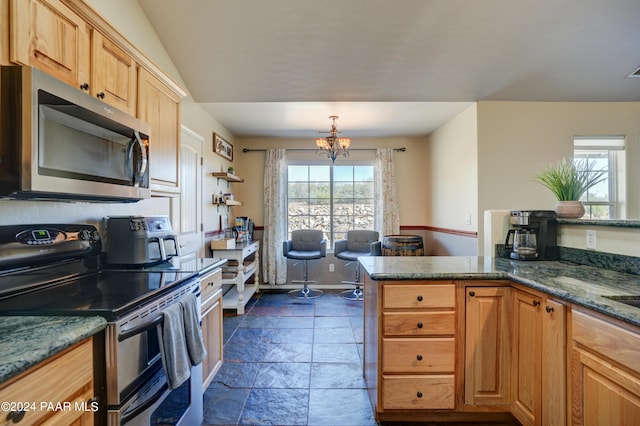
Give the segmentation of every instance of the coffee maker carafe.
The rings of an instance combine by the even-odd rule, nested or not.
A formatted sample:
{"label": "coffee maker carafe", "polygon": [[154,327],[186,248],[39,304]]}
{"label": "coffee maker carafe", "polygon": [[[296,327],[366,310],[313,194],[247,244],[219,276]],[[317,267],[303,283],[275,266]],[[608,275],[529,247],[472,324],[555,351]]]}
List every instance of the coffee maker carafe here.
{"label": "coffee maker carafe", "polygon": [[518,260],[555,260],[558,258],[557,235],[557,226],[556,213],[553,211],[528,211],[516,210],[510,212],[509,221],[513,228],[508,231],[505,242],[505,250],[510,258]]}

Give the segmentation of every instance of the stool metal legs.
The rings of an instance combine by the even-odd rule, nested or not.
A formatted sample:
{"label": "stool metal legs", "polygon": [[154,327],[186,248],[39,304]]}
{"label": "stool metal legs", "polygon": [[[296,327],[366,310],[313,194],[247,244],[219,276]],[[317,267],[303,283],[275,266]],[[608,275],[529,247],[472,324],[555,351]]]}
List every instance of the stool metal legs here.
{"label": "stool metal legs", "polygon": [[304,280],[292,280],[292,284],[301,283],[303,284],[303,288],[289,291],[288,294],[290,297],[298,299],[308,299],[315,298],[319,297],[323,295],[323,291],[319,290],[313,289],[308,288],[308,284],[315,281],[308,281],[308,269],[307,260],[304,260]]}
{"label": "stool metal legs", "polygon": [[343,284],[348,284],[355,285],[355,289],[351,290],[346,290],[341,292],[340,295],[343,299],[358,301],[363,300],[363,292],[360,286],[363,284],[360,280],[360,262],[356,261],[355,281],[351,282],[352,281],[342,281]]}

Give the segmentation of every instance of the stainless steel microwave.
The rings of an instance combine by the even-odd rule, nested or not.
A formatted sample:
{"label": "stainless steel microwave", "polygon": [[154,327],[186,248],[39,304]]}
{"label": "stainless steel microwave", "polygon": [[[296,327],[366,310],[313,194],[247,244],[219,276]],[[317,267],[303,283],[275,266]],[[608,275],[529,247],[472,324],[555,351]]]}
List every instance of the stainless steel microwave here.
{"label": "stainless steel microwave", "polygon": [[133,202],[150,197],[149,180],[149,125],[112,107],[84,92],[31,67],[5,66],[0,68],[0,196],[19,199],[35,199],[116,202]]}

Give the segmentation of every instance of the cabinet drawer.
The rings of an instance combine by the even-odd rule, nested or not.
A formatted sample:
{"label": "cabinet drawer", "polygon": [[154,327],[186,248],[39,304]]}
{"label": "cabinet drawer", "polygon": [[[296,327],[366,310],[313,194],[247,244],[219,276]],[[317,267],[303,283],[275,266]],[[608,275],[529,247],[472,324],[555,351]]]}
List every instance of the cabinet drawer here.
{"label": "cabinet drawer", "polygon": [[382,369],[383,373],[435,373],[454,372],[455,358],[455,338],[426,338],[422,339],[410,338],[400,338],[398,339],[383,339],[382,358]]}
{"label": "cabinet drawer", "polygon": [[257,243],[253,243],[255,244],[251,244],[243,249],[243,259],[247,257],[253,253],[257,251]]}
{"label": "cabinet drawer", "polygon": [[455,286],[451,284],[415,285],[385,285],[383,289],[383,309],[406,308],[455,308]]}
{"label": "cabinet drawer", "polygon": [[382,381],[382,403],[383,409],[453,409],[455,402],[455,394],[454,375],[430,375],[428,376],[383,376]]}
{"label": "cabinet drawer", "polygon": [[222,269],[216,269],[215,271],[200,278],[201,294],[201,299],[203,303],[218,289],[221,287],[222,281]]}
{"label": "cabinet drawer", "polygon": [[[93,397],[93,346],[92,339],[88,339],[49,361],[45,361],[28,370],[25,375],[0,390],[0,401],[35,403],[34,407],[28,407],[23,419],[24,424],[33,424],[48,420],[53,424],[70,424],[67,419],[81,417],[82,413],[74,410],[64,411],[47,410],[46,408],[41,408],[40,402],[58,404],[70,403],[73,408],[76,403],[83,404]],[[0,419],[6,419],[8,412],[0,409]]]}
{"label": "cabinet drawer", "polygon": [[640,356],[638,356],[638,349],[640,346],[640,334],[635,333],[613,324],[609,323],[580,311],[574,310],[572,313],[572,336],[573,340],[588,348],[591,351],[599,353],[621,364],[640,374]]}
{"label": "cabinet drawer", "polygon": [[437,335],[455,335],[455,315],[454,311],[440,312],[426,311],[428,312],[403,312],[383,313],[383,331],[385,336],[414,336]]}

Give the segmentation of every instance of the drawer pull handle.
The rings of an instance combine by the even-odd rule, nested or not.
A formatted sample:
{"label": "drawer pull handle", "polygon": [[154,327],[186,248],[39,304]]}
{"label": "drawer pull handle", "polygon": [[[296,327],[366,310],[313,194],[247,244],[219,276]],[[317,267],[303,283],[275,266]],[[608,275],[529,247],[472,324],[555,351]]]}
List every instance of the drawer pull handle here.
{"label": "drawer pull handle", "polygon": [[419,301],[423,301],[423,297],[424,296],[420,295],[418,297],[417,295],[417,300]]}
{"label": "drawer pull handle", "polygon": [[81,90],[86,91],[89,89],[89,84],[85,82],[86,83],[81,84],[79,87]]}
{"label": "drawer pull handle", "polygon": [[547,312],[550,313],[554,312],[554,308],[550,306],[547,306],[546,309]]}
{"label": "drawer pull handle", "polygon": [[540,306],[541,302],[537,300],[534,300],[533,302],[533,306],[536,307]]}
{"label": "drawer pull handle", "polygon": [[417,398],[422,398],[423,396],[422,392],[418,391],[417,394]]}
{"label": "drawer pull handle", "polygon": [[418,322],[417,325],[417,327],[421,329],[422,327],[423,329],[423,324],[422,322]]}
{"label": "drawer pull handle", "polygon": [[6,420],[8,421],[12,421],[12,423],[19,423],[24,417],[26,413],[26,411],[22,410],[18,411],[12,411],[7,414]]}
{"label": "drawer pull handle", "polygon": [[423,359],[422,355],[418,354],[417,356],[417,360],[420,361]]}
{"label": "drawer pull handle", "polygon": [[474,297],[475,296],[475,292],[474,291],[470,291],[469,294],[470,297]]}

